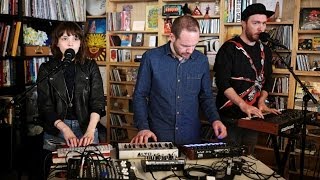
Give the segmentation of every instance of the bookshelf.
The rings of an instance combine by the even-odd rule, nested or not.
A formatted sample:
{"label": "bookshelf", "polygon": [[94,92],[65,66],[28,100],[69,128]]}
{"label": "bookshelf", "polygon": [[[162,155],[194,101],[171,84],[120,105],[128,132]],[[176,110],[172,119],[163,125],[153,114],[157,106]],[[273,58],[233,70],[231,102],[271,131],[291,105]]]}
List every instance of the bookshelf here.
{"label": "bookshelf", "polygon": [[[128,142],[136,135],[137,131],[133,123],[132,96],[139,66],[139,59],[145,51],[159,45],[155,40],[158,38],[158,29],[148,25],[148,20],[146,16],[147,11],[156,15],[159,2],[155,0],[137,1],[130,0],[125,2],[117,0],[111,0],[106,7],[108,27],[107,37],[107,79],[107,142],[112,144],[118,142]],[[153,18],[153,23],[158,24],[158,17],[155,22]],[[123,12],[124,8],[128,12]]]}

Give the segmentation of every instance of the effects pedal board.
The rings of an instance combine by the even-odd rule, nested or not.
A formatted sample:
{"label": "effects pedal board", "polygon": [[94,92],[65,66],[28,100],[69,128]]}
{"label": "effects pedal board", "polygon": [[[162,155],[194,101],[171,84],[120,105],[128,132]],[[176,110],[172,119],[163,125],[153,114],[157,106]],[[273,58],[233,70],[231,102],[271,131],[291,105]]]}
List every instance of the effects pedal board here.
{"label": "effects pedal board", "polygon": [[172,171],[172,170],[176,171],[183,170],[185,165],[185,159],[180,159],[175,156],[170,156],[152,155],[154,156],[150,156],[146,157],[146,159],[141,160],[141,165],[144,171],[145,172],[164,171]]}
{"label": "effects pedal board", "polygon": [[67,176],[68,180],[85,179],[108,179],[117,180],[124,179],[133,180],[137,179],[136,174],[135,176],[134,168],[132,167],[130,162],[126,160],[116,160],[112,159],[100,160],[87,160],[83,162],[79,159],[69,159],[68,162],[68,171]]}

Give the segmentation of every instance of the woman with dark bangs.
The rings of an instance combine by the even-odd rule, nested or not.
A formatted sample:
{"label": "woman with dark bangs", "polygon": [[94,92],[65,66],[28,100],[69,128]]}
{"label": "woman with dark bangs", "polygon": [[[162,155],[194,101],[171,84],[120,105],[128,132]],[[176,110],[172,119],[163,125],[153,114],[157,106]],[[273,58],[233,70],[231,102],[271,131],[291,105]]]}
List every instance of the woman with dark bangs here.
{"label": "woman with dark bangs", "polygon": [[[38,80],[42,79],[56,67],[64,63],[61,69],[47,77],[44,81],[40,82],[37,87],[39,111],[40,118],[43,122],[44,126],[43,149],[50,151],[55,151],[58,145],[67,145],[70,147],[86,146],[90,144],[95,144],[99,143],[97,125],[101,117],[105,116],[105,102],[102,79],[98,66],[95,61],[88,60],[85,55],[86,49],[84,32],[80,26],[73,22],[61,22],[55,29],[52,34],[51,50],[54,57],[47,62],[40,65],[38,76]],[[67,54],[73,56],[68,59],[63,57]]]}

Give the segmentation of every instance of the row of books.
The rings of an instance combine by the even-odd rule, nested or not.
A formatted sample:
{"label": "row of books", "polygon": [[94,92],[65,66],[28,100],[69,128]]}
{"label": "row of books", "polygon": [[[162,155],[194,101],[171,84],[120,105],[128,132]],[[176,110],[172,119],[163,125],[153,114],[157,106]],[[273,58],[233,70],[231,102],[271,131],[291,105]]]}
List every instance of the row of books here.
{"label": "row of books", "polygon": [[297,70],[304,71],[311,71],[311,67],[312,68],[310,65],[308,55],[302,54],[298,54],[297,57]]}
{"label": "row of books", "polygon": [[26,84],[31,84],[36,82],[37,77],[39,68],[42,63],[49,61],[49,57],[33,57],[29,59],[26,59],[24,62],[25,81]]}
{"label": "row of books", "polygon": [[122,81],[135,82],[137,78],[138,70],[138,68],[136,67],[130,67],[126,68],[115,68],[110,71],[110,80],[113,81],[121,82]]}
{"label": "row of books", "polygon": [[6,59],[4,59],[0,61],[0,87],[5,86],[3,87],[7,87],[10,86],[15,85],[16,79],[16,61],[15,61],[10,58]]}
{"label": "row of books", "polygon": [[0,14],[2,14],[17,15],[18,13],[18,0],[1,0],[0,3]]}
{"label": "row of books", "polygon": [[107,12],[107,30],[110,31],[130,31],[131,19],[131,15],[129,11],[123,11],[119,12]]}
{"label": "row of books", "polygon": [[124,126],[128,125],[128,123],[126,119],[125,115],[119,114],[110,113],[110,118],[112,127],[113,126]]}
{"label": "row of books", "polygon": [[[292,26],[278,26],[275,28],[273,28],[268,31],[268,34],[269,32],[271,38],[276,39],[280,42],[279,43],[285,46],[289,49],[292,49],[292,37],[293,31]],[[280,49],[280,47],[275,47],[276,49]]]}
{"label": "row of books", "polygon": [[23,0],[23,8],[24,16],[46,19],[64,21],[75,21],[82,22],[86,20],[86,12],[85,5],[86,1],[84,0],[30,0]]}
{"label": "row of books", "polygon": [[268,97],[269,105],[271,108],[280,109],[287,109],[287,103],[288,99],[287,97],[275,96],[270,96]]}
{"label": "row of books", "polygon": [[285,76],[286,77],[275,77],[274,80],[273,86],[271,92],[274,93],[288,93],[289,79],[289,78]]}
{"label": "row of books", "polygon": [[200,33],[204,34],[213,33],[219,33],[220,31],[219,32],[220,26],[220,20],[218,19],[200,19],[202,20],[198,20],[200,28]]}
{"label": "row of books", "polygon": [[119,84],[111,84],[111,90],[110,88],[111,94],[111,96],[116,96],[121,97],[126,95],[128,93],[126,92],[122,92],[121,88]]}
{"label": "row of books", "polygon": [[289,54],[281,55],[281,57],[275,56],[272,57],[272,62],[276,69],[277,68],[283,69],[287,68],[286,64],[289,65],[291,64],[291,54],[287,53]]}
{"label": "row of books", "polygon": [[111,128],[111,140],[114,141],[128,140],[129,136],[128,138],[128,133],[126,129],[116,128]]}
{"label": "row of books", "polygon": [[125,49],[110,49],[110,62],[131,62],[131,50]]}
{"label": "row of books", "polygon": [[226,14],[225,19],[226,17],[225,22],[230,23],[237,22],[241,22],[241,13],[248,5],[252,4],[252,0],[225,0]]}
{"label": "row of books", "polygon": [[18,49],[18,44],[21,27],[21,23],[20,21],[12,23],[0,22],[0,55],[3,56],[16,56]]}
{"label": "row of books", "polygon": [[142,33],[132,33],[128,34],[123,34],[119,35],[113,34],[114,35],[109,35],[109,41],[111,46],[143,46],[144,44],[144,34]]}

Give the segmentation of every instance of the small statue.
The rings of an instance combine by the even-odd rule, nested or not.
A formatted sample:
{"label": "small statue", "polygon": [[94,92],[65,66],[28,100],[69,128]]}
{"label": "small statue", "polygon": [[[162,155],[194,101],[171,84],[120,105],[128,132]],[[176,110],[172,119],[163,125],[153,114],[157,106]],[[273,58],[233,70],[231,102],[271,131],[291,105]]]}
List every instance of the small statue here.
{"label": "small statue", "polygon": [[187,3],[184,3],[186,4],[182,7],[182,11],[184,15],[191,15],[191,10],[189,8]]}
{"label": "small statue", "polygon": [[[199,8],[198,8],[198,5],[196,5],[195,9],[193,10],[192,15],[194,15],[194,16],[201,16],[202,14]],[[198,3],[197,3],[198,4]]]}
{"label": "small statue", "polygon": [[208,5],[205,10],[206,10],[206,12],[204,16],[205,20],[206,19],[210,18],[209,13],[210,8],[209,5]]}

